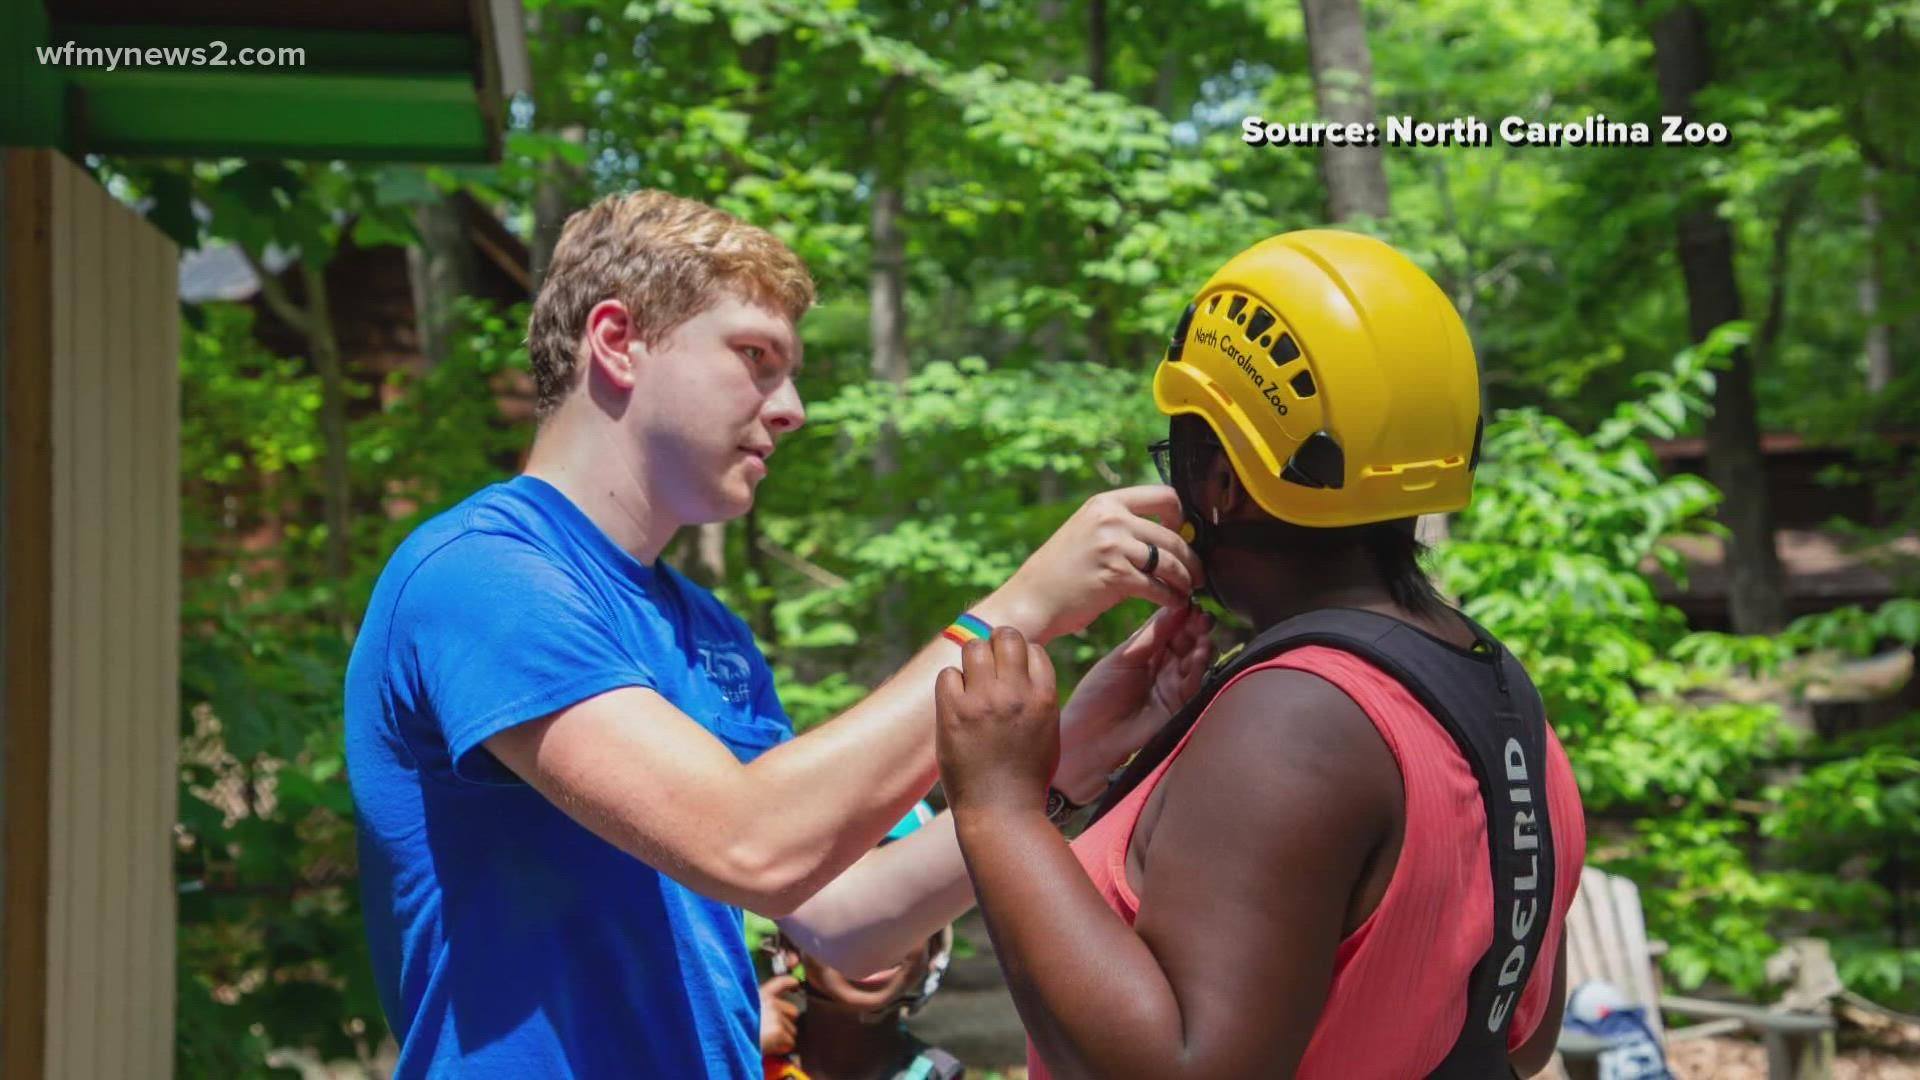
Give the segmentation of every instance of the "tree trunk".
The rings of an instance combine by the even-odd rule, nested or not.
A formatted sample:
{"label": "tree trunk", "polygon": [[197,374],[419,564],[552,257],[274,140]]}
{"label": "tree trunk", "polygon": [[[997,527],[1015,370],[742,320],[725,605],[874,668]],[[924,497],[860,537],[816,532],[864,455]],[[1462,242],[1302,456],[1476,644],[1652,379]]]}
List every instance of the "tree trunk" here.
{"label": "tree trunk", "polygon": [[[874,192],[871,215],[873,258],[870,280],[870,305],[871,375],[901,388],[909,373],[905,303],[905,243],[901,223],[903,199],[898,186],[884,186]],[[876,473],[888,476],[898,468],[890,434],[876,457]]]}
{"label": "tree trunk", "polygon": [[725,582],[727,572],[726,551],[726,521],[703,523],[697,527],[697,537],[696,556],[701,583],[710,588],[716,587]]}
{"label": "tree trunk", "polygon": [[[1760,442],[1752,355],[1745,348],[1734,351],[1730,366],[1718,374],[1706,433],[1709,477],[1723,495],[1720,517],[1731,533],[1726,552],[1731,620],[1736,633],[1770,633],[1786,624],[1784,577],[1777,551]],[[1692,340],[1703,341],[1717,327],[1742,317],[1742,304],[1735,271],[1731,230],[1707,197],[1696,197],[1682,210],[1678,226],[1679,254],[1688,296]],[[1664,113],[1690,115],[1695,94],[1711,80],[1711,60],[1704,19],[1694,7],[1684,4],[1658,19],[1653,28],[1656,68]]]}
{"label": "tree trunk", "polygon": [[1105,0],[1089,0],[1088,36],[1089,60],[1089,79],[1094,90],[1103,92],[1107,87],[1107,56],[1108,50],[1107,13]]}
{"label": "tree trunk", "polygon": [[[1377,122],[1371,75],[1371,61],[1364,18],[1359,0],[1302,0],[1315,91],[1321,119],[1336,124]],[[1389,194],[1381,146],[1341,146],[1325,145],[1320,154],[1326,188],[1329,221],[1342,221],[1364,216],[1379,219],[1389,216]]]}
{"label": "tree trunk", "polygon": [[326,529],[325,564],[336,598],[333,605],[342,634],[350,638],[354,627],[345,607],[344,593],[351,567],[351,493],[348,454],[346,382],[336,334],[332,322],[324,268],[302,262],[307,308],[307,334],[314,364],[323,384],[320,421],[323,443],[323,516]]}
{"label": "tree trunk", "polygon": [[[530,272],[533,279],[533,291],[537,295],[567,217],[579,207],[583,193],[587,192],[587,180],[583,171],[556,156],[540,164],[533,200],[533,233],[529,247]],[[588,13],[582,8],[564,8],[552,11],[535,11],[530,18],[530,32],[541,50],[559,50],[585,33]],[[564,96],[554,88],[547,87],[538,106],[542,114],[540,126],[577,145],[585,143],[585,127],[572,121]]]}
{"label": "tree trunk", "polygon": [[779,643],[777,625],[774,617],[773,584],[761,546],[761,535],[757,517],[758,505],[749,509],[743,521],[745,558],[751,575],[759,587],[753,590],[759,597],[752,601],[748,614],[752,628],[761,645],[766,648],[775,648]]}
{"label": "tree trunk", "polygon": [[478,261],[467,235],[464,215],[455,196],[441,196],[415,209],[415,222],[421,236],[421,243],[408,249],[409,271],[413,294],[419,348],[429,367],[445,361],[460,333],[458,302],[462,297],[478,295],[480,285]]}
{"label": "tree trunk", "polygon": [[268,270],[259,253],[242,246],[240,251],[254,275],[267,306],[281,321],[305,340],[311,361],[321,381],[322,397],[319,420],[322,440],[322,519],[326,534],[323,559],[326,574],[333,587],[332,614],[343,637],[351,641],[356,623],[345,606],[345,589],[351,566],[351,493],[348,454],[346,377],[331,314],[324,264],[316,266],[304,260],[300,264],[304,303],[295,303],[281,280]]}
{"label": "tree trunk", "polygon": [[[910,371],[905,303],[906,245],[903,227],[904,124],[899,118],[904,109],[895,100],[899,82],[897,76],[883,91],[871,124],[872,143],[876,153],[876,185],[871,206],[870,333],[872,378],[891,384],[901,396]],[[881,646],[872,657],[886,671],[892,671],[912,653],[907,631],[906,590],[900,583],[890,583],[880,597],[879,625]],[[885,493],[890,476],[899,469],[897,433],[891,419],[881,434],[873,465],[876,488]],[[892,528],[901,516],[892,510],[882,517],[882,528]]]}
{"label": "tree trunk", "polygon": [[[1109,285],[1105,280],[1083,275],[1081,286],[1091,302],[1091,316],[1087,322],[1085,363],[1101,367],[1107,366],[1113,354],[1113,313]],[[1088,74],[1093,90],[1106,90],[1108,59],[1107,14],[1105,0],[1089,0],[1088,19]],[[1105,258],[1109,247],[1109,228],[1097,218],[1089,223],[1090,258],[1097,260]]]}
{"label": "tree trunk", "polygon": [[1858,283],[1858,300],[1863,322],[1866,328],[1865,347],[1867,364],[1866,381],[1869,393],[1878,394],[1890,384],[1895,376],[1891,332],[1881,309],[1881,270],[1877,238],[1884,220],[1875,189],[1879,171],[1869,164],[1865,169],[1861,206],[1865,238],[1866,261]]}

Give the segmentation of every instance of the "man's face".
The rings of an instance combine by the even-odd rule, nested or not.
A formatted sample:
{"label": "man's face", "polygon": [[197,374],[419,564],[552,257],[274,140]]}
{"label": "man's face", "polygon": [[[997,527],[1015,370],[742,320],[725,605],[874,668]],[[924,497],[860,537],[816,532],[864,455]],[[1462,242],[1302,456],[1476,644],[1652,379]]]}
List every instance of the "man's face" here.
{"label": "man's face", "polygon": [[804,422],[804,408],[794,383],[802,352],[793,323],[783,314],[729,295],[669,333],[653,347],[635,344],[637,363],[633,393],[652,480],[669,513],[684,525],[735,519],[749,509],[777,442]]}

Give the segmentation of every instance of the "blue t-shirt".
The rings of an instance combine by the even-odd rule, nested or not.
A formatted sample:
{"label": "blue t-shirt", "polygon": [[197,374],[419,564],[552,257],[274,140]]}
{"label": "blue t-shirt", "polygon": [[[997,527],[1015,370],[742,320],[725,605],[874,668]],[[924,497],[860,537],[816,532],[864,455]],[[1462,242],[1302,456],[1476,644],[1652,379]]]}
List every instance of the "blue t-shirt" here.
{"label": "blue t-shirt", "polygon": [[697,894],[594,835],[501,765],[482,744],[495,733],[621,686],[650,687],[717,736],[744,762],[793,735],[747,625],[709,594],[663,563],[648,568],[619,548],[558,490],[523,475],[483,490],[420,527],[398,548],[377,583],[346,674],[346,744],[358,825],[366,926],[384,1011],[401,1044],[398,1076],[759,1078],[757,989],[738,909]]}

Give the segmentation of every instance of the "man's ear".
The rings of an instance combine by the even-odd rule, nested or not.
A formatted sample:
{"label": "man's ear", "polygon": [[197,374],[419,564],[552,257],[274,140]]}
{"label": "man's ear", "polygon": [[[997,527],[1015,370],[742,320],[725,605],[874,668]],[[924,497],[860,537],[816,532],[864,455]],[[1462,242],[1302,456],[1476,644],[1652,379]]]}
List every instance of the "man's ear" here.
{"label": "man's ear", "polygon": [[639,337],[633,320],[622,301],[609,299],[599,302],[589,311],[584,338],[586,361],[590,370],[622,390],[630,390],[633,386],[637,367],[647,353],[647,346]]}

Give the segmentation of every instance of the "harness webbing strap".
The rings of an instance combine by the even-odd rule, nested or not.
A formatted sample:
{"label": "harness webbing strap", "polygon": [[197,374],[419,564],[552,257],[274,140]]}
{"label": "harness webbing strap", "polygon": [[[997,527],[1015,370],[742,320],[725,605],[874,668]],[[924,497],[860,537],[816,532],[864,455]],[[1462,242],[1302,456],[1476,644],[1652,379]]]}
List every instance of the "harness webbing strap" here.
{"label": "harness webbing strap", "polygon": [[1148,746],[1101,803],[1102,816],[1157,763],[1235,675],[1285,652],[1309,645],[1325,645],[1359,656],[1399,681],[1449,733],[1474,773],[1485,809],[1494,901],[1492,945],[1468,975],[1466,1021],[1451,1051],[1430,1076],[1442,1080],[1480,1080],[1511,1075],[1506,1043],[1516,1005],[1540,956],[1554,896],[1555,861],[1546,785],[1546,724],[1542,700],[1522,666],[1494,637],[1468,619],[1477,644],[1465,651],[1391,617],[1360,609],[1334,608],[1307,613],[1269,628],[1208,678],[1202,689]]}

